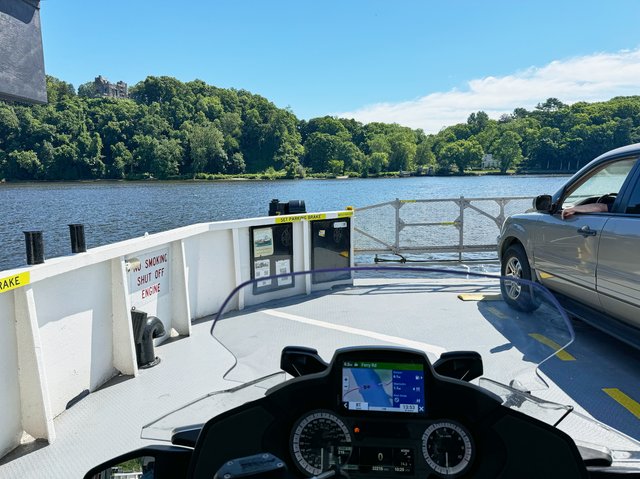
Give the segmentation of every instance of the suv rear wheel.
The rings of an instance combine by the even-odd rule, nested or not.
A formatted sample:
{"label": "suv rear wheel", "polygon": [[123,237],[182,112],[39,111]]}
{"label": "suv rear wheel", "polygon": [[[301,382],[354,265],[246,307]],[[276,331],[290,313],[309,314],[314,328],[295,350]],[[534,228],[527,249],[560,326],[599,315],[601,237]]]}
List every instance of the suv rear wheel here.
{"label": "suv rear wheel", "polygon": [[[528,312],[536,310],[539,306],[539,301],[536,301],[534,292],[532,287],[506,280],[501,280],[501,290],[504,300],[512,307],[521,311]],[[531,271],[527,257],[523,247],[519,244],[515,244],[508,247],[502,258],[501,269],[501,275],[504,277],[512,277],[526,280],[533,281]]]}

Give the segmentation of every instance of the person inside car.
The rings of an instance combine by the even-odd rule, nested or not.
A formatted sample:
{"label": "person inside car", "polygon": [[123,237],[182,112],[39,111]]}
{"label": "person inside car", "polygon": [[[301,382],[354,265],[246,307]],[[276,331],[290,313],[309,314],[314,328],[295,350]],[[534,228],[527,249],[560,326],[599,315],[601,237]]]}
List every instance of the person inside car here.
{"label": "person inside car", "polygon": [[605,203],[590,203],[592,204],[579,205],[567,208],[562,210],[561,214],[561,218],[565,219],[577,213],[591,213],[606,212],[610,211],[610,205]]}

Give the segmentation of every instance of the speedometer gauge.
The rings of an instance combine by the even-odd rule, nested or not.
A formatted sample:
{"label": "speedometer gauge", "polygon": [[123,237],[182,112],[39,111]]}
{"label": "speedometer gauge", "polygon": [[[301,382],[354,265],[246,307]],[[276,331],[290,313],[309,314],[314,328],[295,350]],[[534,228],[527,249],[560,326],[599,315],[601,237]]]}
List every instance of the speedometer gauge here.
{"label": "speedometer gauge", "polygon": [[335,464],[344,465],[348,460],[352,451],[352,438],[350,432],[342,420],[329,410],[317,410],[309,413],[298,420],[293,429],[291,437],[291,450],[294,461],[301,471],[310,475],[317,475],[329,469]]}
{"label": "speedometer gauge", "polygon": [[442,477],[453,478],[465,473],[471,465],[474,449],[471,437],[464,427],[454,421],[442,421],[430,425],[425,431],[422,438],[422,452],[427,463],[435,473]]}

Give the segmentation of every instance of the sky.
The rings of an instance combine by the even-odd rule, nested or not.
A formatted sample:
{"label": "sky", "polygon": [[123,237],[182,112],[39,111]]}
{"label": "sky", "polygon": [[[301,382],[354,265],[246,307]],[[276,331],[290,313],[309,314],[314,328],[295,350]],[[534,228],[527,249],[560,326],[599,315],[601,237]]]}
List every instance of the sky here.
{"label": "sky", "polygon": [[623,95],[640,95],[640,0],[534,0],[208,0],[192,1],[144,0],[41,0],[41,15],[46,73],[78,86],[101,74],[112,82],[123,80],[131,86],[150,75],[169,75],[186,82],[197,78],[217,87],[243,89],[264,96],[279,107],[289,107],[301,120],[327,115],[354,118],[363,122],[392,122],[433,133],[448,125],[466,121],[470,113],[482,110],[494,119],[519,107],[530,109],[552,96],[566,103],[600,101]]}

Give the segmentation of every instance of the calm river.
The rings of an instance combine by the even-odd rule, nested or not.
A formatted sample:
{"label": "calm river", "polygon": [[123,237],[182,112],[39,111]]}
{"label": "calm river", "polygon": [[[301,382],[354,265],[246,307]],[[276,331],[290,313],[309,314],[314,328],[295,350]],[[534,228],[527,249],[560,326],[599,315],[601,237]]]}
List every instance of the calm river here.
{"label": "calm river", "polygon": [[112,182],[21,184],[0,184],[0,271],[26,265],[23,230],[40,230],[44,232],[45,258],[70,254],[68,223],[81,223],[85,225],[86,239],[88,248],[195,223],[261,216],[267,216],[270,199],[277,198],[283,201],[297,199],[305,200],[308,212],[338,210],[350,205],[358,207],[399,199],[455,198],[460,197],[533,196],[544,193],[552,193],[566,181],[566,177],[522,176],[485,176],[481,177],[424,177],[372,179],[197,182]]}

